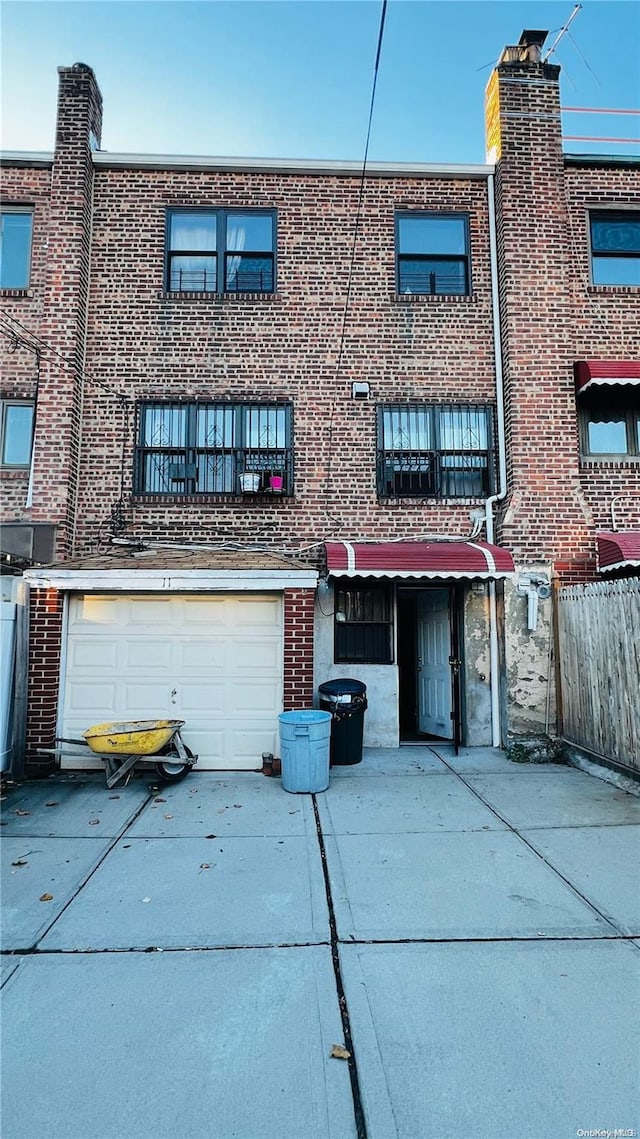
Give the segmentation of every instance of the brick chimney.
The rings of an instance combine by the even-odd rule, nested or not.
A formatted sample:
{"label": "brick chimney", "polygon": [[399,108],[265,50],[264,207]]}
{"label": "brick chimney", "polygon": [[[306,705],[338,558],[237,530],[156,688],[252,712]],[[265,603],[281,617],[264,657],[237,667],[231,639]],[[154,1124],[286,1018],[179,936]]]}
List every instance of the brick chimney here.
{"label": "brick chimney", "polygon": [[[508,497],[500,520],[499,537],[522,561],[541,560],[550,562],[585,556],[589,541],[579,484],[578,447],[573,374],[572,263],[565,189],[559,87],[560,68],[543,61],[546,31],[525,30],[517,45],[506,47],[487,87],[487,152],[496,163],[496,207],[508,449]],[[556,508],[572,522],[559,529],[555,521]]]}
{"label": "brick chimney", "polygon": [[42,337],[63,359],[47,352],[41,364],[34,456],[31,517],[35,521],[47,521],[57,523],[57,560],[71,555],[73,544],[73,520],[76,500],[79,452],[79,431],[89,279],[92,199],[94,171],[90,152],[100,146],[102,126],[102,97],[92,68],[78,62],[70,67],[60,67],[56,134],[47,229],[48,247]]}
{"label": "brick chimney", "polygon": [[[525,30],[516,45],[505,47],[485,93],[487,158],[496,163],[496,213],[507,442],[507,495],[497,519],[497,540],[513,551],[518,580],[523,572],[555,574],[558,563],[584,565],[591,555],[590,518],[579,483],[579,452],[572,364],[575,358],[572,300],[572,259],[565,188],[560,105],[559,67],[544,61],[545,30]],[[512,584],[505,588],[505,662],[509,683],[506,716],[509,736],[542,736],[550,713],[553,732],[553,702],[546,708],[551,602],[541,603],[537,630],[527,630],[526,603]]]}

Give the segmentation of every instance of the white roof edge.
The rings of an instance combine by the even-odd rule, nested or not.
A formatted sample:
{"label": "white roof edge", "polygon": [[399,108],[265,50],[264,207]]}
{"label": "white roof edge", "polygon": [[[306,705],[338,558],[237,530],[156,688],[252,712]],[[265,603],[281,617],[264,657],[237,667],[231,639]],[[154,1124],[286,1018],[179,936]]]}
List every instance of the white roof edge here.
{"label": "white roof edge", "polygon": [[24,151],[16,151],[4,150],[0,152],[0,163],[21,165],[26,166],[40,166],[53,164],[54,158],[54,152]]}
{"label": "white roof edge", "polygon": [[289,588],[315,588],[319,575],[314,569],[249,569],[227,570],[186,569],[66,570],[54,566],[27,570],[23,575],[27,583],[34,588],[56,588],[63,591],[167,592],[273,590]]}
{"label": "white roof edge", "polygon": [[514,576],[515,571],[492,570],[488,571],[475,571],[471,570],[463,571],[441,570],[371,570],[359,569],[332,569],[328,571],[329,577],[406,579],[479,580],[509,579]]}
{"label": "white roof edge", "polygon": [[[320,160],[272,158],[116,153],[104,151],[93,151],[92,156],[94,166],[103,168],[160,169],[194,169],[226,172],[335,174],[361,177],[363,166],[361,161]],[[495,171],[494,164],[457,164],[390,162],[373,162],[367,162],[366,171],[367,176],[443,176],[475,178],[486,178]]]}
{"label": "white roof edge", "polygon": [[[127,153],[123,152],[94,151],[91,156],[94,166],[102,168],[126,169],[207,170],[222,172],[267,173],[299,173],[361,176],[363,165],[361,161],[183,155]],[[483,179],[494,173],[495,164],[467,164],[388,162],[370,161],[366,167],[366,175],[370,177],[416,176],[460,177]],[[0,150],[0,163],[28,166],[48,166],[54,163],[54,152]]]}

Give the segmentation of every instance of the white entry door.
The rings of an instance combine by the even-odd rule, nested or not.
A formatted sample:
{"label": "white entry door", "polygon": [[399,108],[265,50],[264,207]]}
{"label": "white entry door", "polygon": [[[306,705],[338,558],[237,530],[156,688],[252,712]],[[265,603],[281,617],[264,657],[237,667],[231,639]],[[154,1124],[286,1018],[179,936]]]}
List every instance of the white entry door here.
{"label": "white entry door", "polygon": [[451,667],[449,661],[451,646],[449,595],[448,589],[435,589],[419,593],[417,601],[417,639],[418,659],[417,663],[418,731],[449,739],[453,739]]}
{"label": "white entry door", "polygon": [[[61,736],[76,739],[93,724],[110,721],[167,718],[184,719],[183,740],[200,758],[196,769],[259,769],[263,751],[277,753],[278,717],[283,701],[283,639],[281,594],[192,594],[176,595],[72,595],[69,602],[68,629]],[[78,766],[69,760],[65,766]]]}

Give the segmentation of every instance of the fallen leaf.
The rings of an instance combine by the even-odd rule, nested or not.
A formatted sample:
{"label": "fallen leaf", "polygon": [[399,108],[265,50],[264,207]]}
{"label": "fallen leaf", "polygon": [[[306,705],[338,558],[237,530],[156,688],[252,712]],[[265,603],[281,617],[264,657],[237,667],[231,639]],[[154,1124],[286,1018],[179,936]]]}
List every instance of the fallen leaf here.
{"label": "fallen leaf", "polygon": [[18,859],[18,860],[12,862],[11,865],[15,867],[17,867],[24,866],[28,864],[27,860],[22,859]]}
{"label": "fallen leaf", "polygon": [[46,802],[45,805],[47,807],[57,807],[60,803],[56,801]]}
{"label": "fallen leaf", "polygon": [[53,895],[49,893],[45,893],[38,899],[42,902],[47,902],[53,900]]}
{"label": "fallen leaf", "polygon": [[351,1053],[343,1046],[339,1045],[333,1045],[330,1052],[330,1057],[331,1057],[343,1060],[347,1060],[351,1057]]}
{"label": "fallen leaf", "polygon": [[88,825],[94,826],[95,825],[99,825],[100,823],[100,819],[93,819],[88,821]]}
{"label": "fallen leaf", "polygon": [[211,867],[209,863],[203,863],[200,865],[200,869],[210,869]]}
{"label": "fallen leaf", "polygon": [[30,811],[17,808],[14,813],[18,816],[26,816],[30,815]]}

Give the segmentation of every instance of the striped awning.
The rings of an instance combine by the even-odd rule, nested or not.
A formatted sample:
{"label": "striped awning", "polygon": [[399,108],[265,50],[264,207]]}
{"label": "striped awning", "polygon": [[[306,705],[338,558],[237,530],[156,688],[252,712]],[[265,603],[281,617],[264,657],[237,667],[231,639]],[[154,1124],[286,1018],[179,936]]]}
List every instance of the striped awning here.
{"label": "striped awning", "polygon": [[640,362],[636,361],[585,360],[574,363],[574,372],[577,392],[582,393],[594,386],[605,385],[640,385]]}
{"label": "striped awning", "polygon": [[640,567],[640,531],[612,532],[597,532],[598,569],[602,572],[606,572],[634,567]]}
{"label": "striped awning", "polygon": [[514,571],[513,557],[508,550],[482,542],[463,541],[417,542],[404,541],[392,542],[353,542],[341,541],[326,543],[327,569],[329,574],[335,577],[406,578],[435,579],[493,579],[509,577]]}

